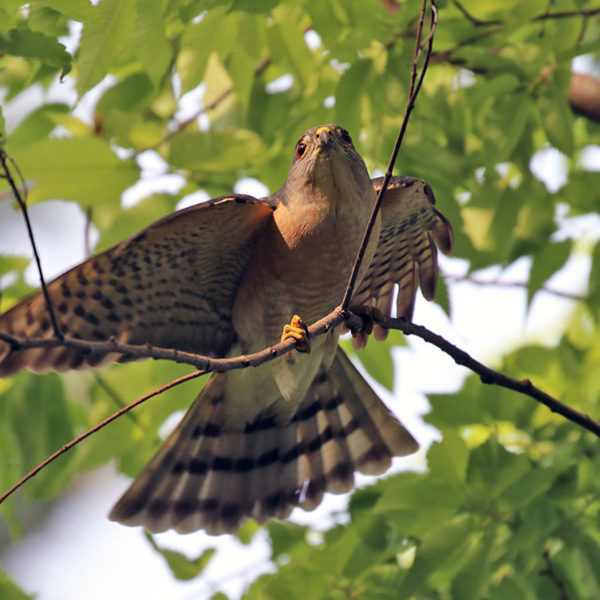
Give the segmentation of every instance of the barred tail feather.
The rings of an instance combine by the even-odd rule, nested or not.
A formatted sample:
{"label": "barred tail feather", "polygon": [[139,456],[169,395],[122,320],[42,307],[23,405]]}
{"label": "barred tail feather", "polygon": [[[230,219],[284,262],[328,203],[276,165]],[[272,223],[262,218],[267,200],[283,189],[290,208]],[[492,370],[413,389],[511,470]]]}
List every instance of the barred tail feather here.
{"label": "barred tail feather", "polygon": [[142,525],[155,532],[173,528],[182,533],[203,529],[213,535],[235,531],[248,516],[262,524],[272,518],[285,519],[296,505],[310,511],[319,505],[325,492],[345,493],[354,487],[354,471],[379,475],[389,468],[392,457],[412,453],[419,447],[414,439],[390,413],[339,348],[330,369],[319,373],[291,421],[282,424],[266,412],[239,431],[223,431],[226,414],[224,395],[227,374],[214,374],[177,428],[113,509],[109,518],[128,525]]}

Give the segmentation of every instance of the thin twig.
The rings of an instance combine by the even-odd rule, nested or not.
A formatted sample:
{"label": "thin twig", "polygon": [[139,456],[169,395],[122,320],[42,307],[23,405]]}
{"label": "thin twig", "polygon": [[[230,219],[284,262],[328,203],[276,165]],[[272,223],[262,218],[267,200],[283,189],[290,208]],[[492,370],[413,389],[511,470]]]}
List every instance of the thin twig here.
{"label": "thin twig", "polygon": [[[92,372],[94,379],[99,386],[113,402],[117,407],[122,408],[126,406],[127,404],[116,391],[101,374],[96,371]],[[132,412],[127,412],[127,415],[135,425],[141,428],[141,426],[136,414]]]}
{"label": "thin twig", "polygon": [[545,568],[538,571],[538,575],[548,577],[556,587],[559,593],[559,600],[568,600],[568,597],[566,587],[563,581],[558,576],[555,571],[551,560],[549,551],[547,549],[542,553],[542,557],[544,560]]}
{"label": "thin twig", "polygon": [[10,489],[0,496],[0,505],[3,502],[25,483],[40,471],[60,456],[70,450],[88,437],[101,429],[113,421],[145,401],[174,387],[205,374],[205,371],[200,370],[184,376],[170,382],[156,389],[144,396],[129,404],[63,446],[37,466],[14,485]]}
{"label": "thin twig", "polygon": [[[47,459],[0,497],[0,503],[47,465],[64,453],[123,414],[149,399],[175,386],[211,371],[219,372],[259,365],[280,356],[293,349],[295,342],[292,338],[252,355],[223,359],[216,359],[170,349],[153,347],[149,345],[135,346],[120,344],[113,340],[106,342],[89,342],[62,337],[56,327],[57,338],[24,340],[0,332],[0,338],[11,345],[11,351],[43,347],[63,347],[101,354],[119,353],[131,358],[152,357],[196,365],[199,370],[164,385],[124,407],[108,418],[67,444]],[[490,369],[440,336],[423,327],[401,319],[388,319],[385,326],[403,331],[407,335],[416,335],[450,355],[458,364],[463,365],[478,374],[484,383],[493,383],[531,397],[571,421],[600,437],[600,424],[565,405],[536,387],[528,380],[516,380]],[[416,78],[417,64],[421,50],[421,38],[426,0],[423,3],[415,49],[409,96],[403,122],[369,228],[366,233],[353,270],[353,276],[346,291],[343,304],[308,329],[309,339],[328,331],[346,319],[351,326],[360,318],[353,315],[348,317],[347,309],[358,270],[374,221],[377,209],[387,185],[417,95],[420,89],[431,56],[433,37],[437,23],[437,13],[435,2],[431,1],[431,23],[426,55],[420,75]],[[5,173],[10,177],[5,161],[5,154],[0,152]],[[10,178],[11,186],[19,199],[14,181]],[[52,305],[47,297],[49,312],[53,318]],[[40,273],[43,290],[45,285],[40,268]],[[26,208],[23,202],[22,207],[27,220]]]}
{"label": "thin twig", "polygon": [[[443,278],[457,283],[461,283],[465,282],[480,286],[491,286],[523,289],[527,287],[527,282],[488,280],[479,279],[471,276],[462,276],[445,274]],[[559,297],[576,301],[586,301],[586,296],[567,292],[543,286],[538,291],[547,293]]]}
{"label": "thin twig", "polygon": [[452,0],[452,2],[457,9],[475,26],[483,26],[502,25],[504,21],[498,20],[492,20],[486,21],[479,19],[467,11],[458,0]]}
{"label": "thin twig", "polygon": [[401,127],[397,137],[383,182],[371,214],[356,257],[341,305],[342,310],[345,314],[349,307],[358,275],[368,244],[383,198],[392,175],[393,168],[400,148],[416,98],[421,88],[429,62],[432,51],[434,33],[437,25],[437,11],[435,1],[431,0],[431,20],[427,50],[422,68],[418,80],[417,75],[418,63],[421,51],[421,39],[427,4],[427,0],[423,0],[417,28],[409,88],[409,94]]}
{"label": "thin twig", "polygon": [[11,157],[2,149],[0,149],[0,160],[3,171],[1,176],[6,178],[22,211],[33,253],[37,268],[41,286],[47,308],[54,333],[57,338],[62,339],[63,335],[58,326],[53,307],[47,288],[42,269],[41,264],[34,237],[26,203],[13,178],[7,164],[8,159],[18,174],[25,191],[25,181],[18,167]]}
{"label": "thin twig", "polygon": [[92,206],[88,206],[85,213],[84,234],[84,255],[86,259],[90,256],[92,248],[91,247],[92,216]]}
{"label": "thin twig", "polygon": [[[441,336],[432,332],[423,326],[412,323],[404,319],[387,318],[383,327],[400,330],[407,335],[414,335],[435,346],[453,358],[457,364],[464,366],[479,375],[482,383],[499,385],[530,397],[544,405],[554,412],[600,437],[600,423],[593,421],[590,417],[571,408],[539,389],[527,379],[521,380],[514,379],[487,367]],[[100,423],[73,440],[45,460],[0,497],[0,504],[28,480],[61,455],[123,414],[149,399],[179,384],[207,373],[215,368],[213,363],[210,368],[202,369],[166,384],[121,409]],[[197,357],[218,364],[221,371],[258,365],[273,359],[291,350],[295,343],[293,339],[289,339],[275,346],[254,354],[230,359],[210,359],[206,357]],[[337,307],[334,311],[307,329],[309,339],[325,332],[341,323],[344,319],[341,307]],[[361,317],[351,314],[346,320],[350,328],[360,328],[362,324]],[[59,340],[54,340],[56,346],[60,345]]]}
{"label": "thin twig", "polygon": [[[600,8],[594,8],[590,9],[584,9],[568,11],[563,11],[551,12],[547,10],[543,13],[534,17],[530,18],[530,22],[536,22],[557,19],[581,17],[590,17],[600,13]],[[454,5],[463,15],[466,19],[476,26],[493,26],[504,25],[504,21],[499,19],[487,20],[480,19],[471,14],[458,0],[451,0]]]}
{"label": "thin twig", "polygon": [[[135,156],[151,148],[155,148],[168,141],[183,130],[196,121],[199,117],[216,108],[234,91],[234,87],[230,86],[210,102],[204,105],[200,108],[192,115],[186,119],[178,123],[175,128],[167,133],[155,144],[149,148],[145,148],[136,152]],[[255,67],[254,72],[255,76],[259,75],[271,64],[272,60],[270,57],[266,57]]]}
{"label": "thin twig", "polygon": [[569,18],[580,17],[588,17],[600,14],[600,8],[594,8],[590,9],[586,9],[567,11],[556,12],[552,13],[548,12],[544,13],[533,18],[532,21],[537,21],[555,19]]}
{"label": "thin twig", "polygon": [[[159,360],[168,360],[182,364],[188,364],[206,372],[223,372],[240,368],[255,367],[284,354],[294,349],[296,341],[291,338],[256,353],[230,358],[215,358],[174,349],[153,346],[149,344],[137,345],[121,344],[112,339],[106,342],[95,342],[66,337],[62,339],[52,338],[36,338],[24,339],[0,332],[0,339],[10,345],[10,349],[4,360],[8,359],[13,352],[36,348],[52,348],[63,347],[80,351],[85,354],[104,355],[116,353],[126,356],[129,360],[148,358]],[[308,328],[308,335],[310,339],[322,334],[342,323],[345,319],[339,306],[331,313]]]}

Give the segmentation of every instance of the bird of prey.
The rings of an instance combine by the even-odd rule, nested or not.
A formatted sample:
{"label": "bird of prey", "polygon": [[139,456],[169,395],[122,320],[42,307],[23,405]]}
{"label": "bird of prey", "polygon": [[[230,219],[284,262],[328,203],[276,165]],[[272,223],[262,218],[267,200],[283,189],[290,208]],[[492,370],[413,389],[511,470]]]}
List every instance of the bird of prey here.
{"label": "bird of prey", "polygon": [[[321,502],[324,492],[342,493],[353,489],[355,471],[379,475],[389,468],[392,457],[410,454],[418,448],[417,442],[381,402],[338,345],[340,326],[308,342],[302,323],[312,323],[330,313],[340,303],[382,179],[372,180],[347,131],[335,124],[311,128],[298,139],[287,181],[276,193],[261,199],[243,195],[225,196],[173,213],[109,250],[88,260],[49,283],[48,290],[61,333],[76,339],[152,345],[219,357],[256,352],[291,336],[303,352],[293,352],[257,367],[212,374],[182,420],[114,507],[109,518],[127,525],[142,525],[154,533],[172,528],[182,533],[203,529],[210,534],[233,532],[250,516],[261,524],[272,518],[285,519],[296,505],[310,511]],[[352,304],[378,308],[390,315],[396,287],[396,315],[411,318],[419,280],[425,298],[434,298],[437,276],[437,249],[449,254],[453,240],[452,227],[435,207],[432,190],[422,179],[394,176],[387,190],[359,272]],[[21,369],[62,371],[130,360],[126,354],[85,353],[62,347],[17,350],[0,340],[0,377]],[[39,291],[0,316],[0,332],[23,338],[46,338],[54,336],[44,298]],[[364,329],[353,340],[358,348],[367,341]],[[376,326],[376,338],[385,338],[385,330]]]}

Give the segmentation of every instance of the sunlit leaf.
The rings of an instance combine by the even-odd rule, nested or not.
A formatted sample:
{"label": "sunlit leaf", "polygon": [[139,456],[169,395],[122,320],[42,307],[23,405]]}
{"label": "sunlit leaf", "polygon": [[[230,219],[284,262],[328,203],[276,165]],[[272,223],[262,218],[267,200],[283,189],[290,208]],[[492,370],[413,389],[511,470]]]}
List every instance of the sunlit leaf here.
{"label": "sunlit leaf", "polygon": [[82,32],[78,63],[77,90],[80,96],[97,84],[109,71],[114,61],[119,55],[134,25],[136,15],[134,2],[122,2],[118,0],[103,0],[97,7],[99,18],[85,24]]}
{"label": "sunlit leaf", "polygon": [[0,34],[0,53],[31,59],[38,59],[51,66],[56,67],[61,69],[63,74],[69,73],[71,66],[71,57],[63,45],[56,40],[41,33],[27,30],[20,30],[14,29],[4,34]]}
{"label": "sunlit leaf", "polygon": [[51,199],[77,200],[87,207],[99,202],[119,203],[122,192],[136,181],[139,173],[136,165],[120,160],[106,143],[97,137],[78,138],[46,139],[13,152],[13,156],[27,180],[33,180],[33,185],[28,198],[32,201]]}
{"label": "sunlit leaf", "polygon": [[145,535],[154,550],[163,556],[173,574],[177,579],[186,581],[194,578],[202,572],[209,562],[215,553],[215,549],[211,548],[204,550],[200,555],[193,559],[189,559],[182,553],[172,550],[161,548],[155,541],[152,535],[146,532]]}
{"label": "sunlit leaf", "polygon": [[34,596],[26,594],[12,581],[7,573],[0,571],[0,596],[5,600],[33,600]]}

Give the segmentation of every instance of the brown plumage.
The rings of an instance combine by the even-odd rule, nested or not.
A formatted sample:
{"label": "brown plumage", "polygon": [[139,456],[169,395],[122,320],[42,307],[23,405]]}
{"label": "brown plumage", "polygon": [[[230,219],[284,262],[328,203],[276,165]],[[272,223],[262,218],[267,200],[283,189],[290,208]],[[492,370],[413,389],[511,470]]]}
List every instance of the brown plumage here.
{"label": "brown plumage", "polygon": [[[381,180],[370,180],[365,166],[344,129],[331,125],[311,129],[300,138],[286,184],[272,196],[259,200],[246,196],[227,196],[169,215],[119,245],[77,266],[48,285],[60,329],[66,336],[95,340],[114,338],[125,343],[154,345],[219,356],[252,352],[278,342],[284,325],[297,313],[310,325],[339,304]],[[416,451],[416,441],[388,411],[336,344],[340,328],[314,340],[309,354],[292,353],[257,368],[213,374],[182,421],[110,513],[113,520],[158,531],[173,528],[184,533],[202,528],[212,534],[235,531],[248,516],[262,523],[271,518],[286,518],[295,505],[309,510],[319,505],[324,492],[343,493],[353,488],[355,471],[377,475],[389,467],[391,458]],[[411,318],[418,279],[426,298],[433,298],[437,276],[436,244],[447,254],[452,246],[452,230],[446,219],[434,208],[432,190],[421,179],[392,177],[359,276],[353,303],[375,304],[389,315],[394,287],[398,283],[397,314]],[[0,376],[6,376],[22,368],[57,371],[128,360],[128,356],[84,354],[62,348],[13,351],[0,340]],[[20,337],[52,337],[52,331],[43,296],[39,292],[0,316],[0,331]],[[354,342],[362,347],[367,337],[359,333]],[[376,328],[379,339],[385,332]]]}

